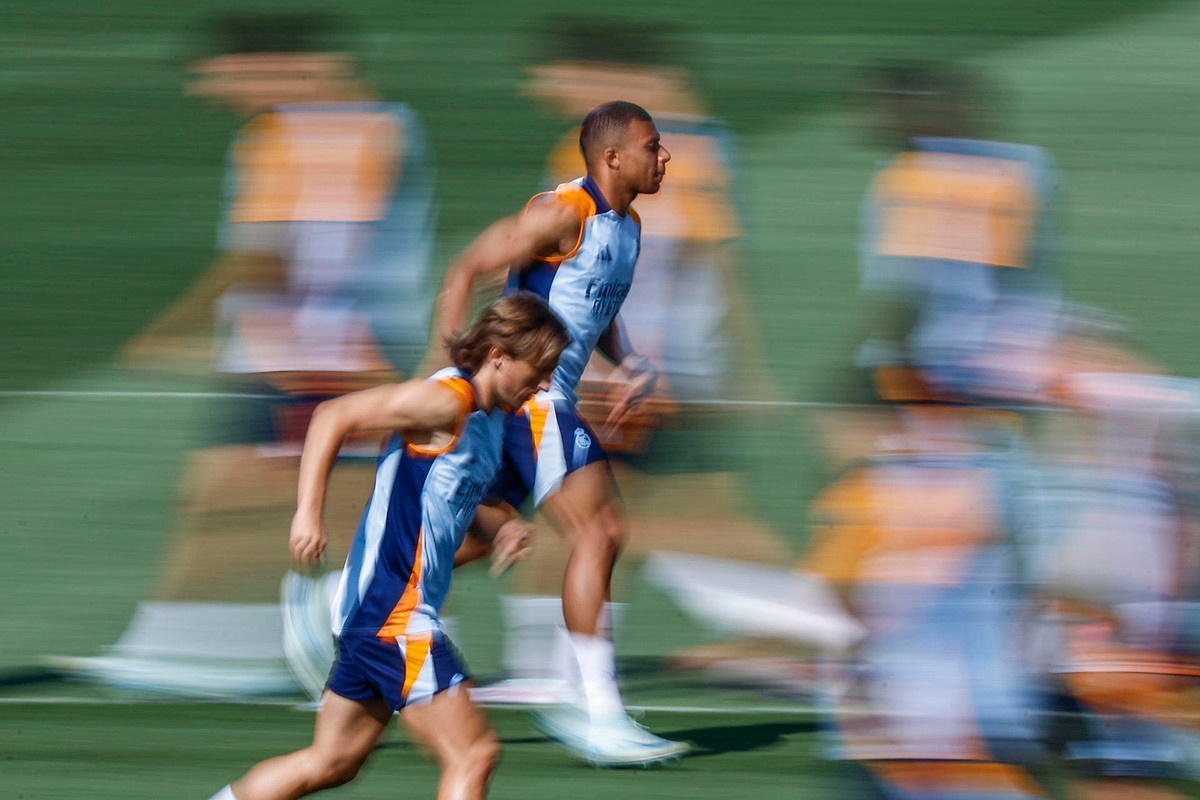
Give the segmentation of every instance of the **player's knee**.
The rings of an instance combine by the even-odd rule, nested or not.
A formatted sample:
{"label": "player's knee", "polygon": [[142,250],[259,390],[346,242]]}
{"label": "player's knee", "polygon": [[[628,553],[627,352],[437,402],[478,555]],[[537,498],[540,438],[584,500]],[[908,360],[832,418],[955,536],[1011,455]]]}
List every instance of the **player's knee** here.
{"label": "player's knee", "polygon": [[615,513],[604,513],[598,515],[589,521],[587,539],[592,546],[615,558],[615,557],[624,546],[627,536],[626,527]]}
{"label": "player's knee", "polygon": [[498,766],[501,756],[501,746],[497,737],[493,733],[489,732],[475,739],[468,751],[468,757],[473,771],[489,774]]}
{"label": "player's knee", "polygon": [[351,781],[356,777],[363,763],[362,759],[348,757],[343,755],[335,755],[321,760],[315,765],[314,774],[314,789],[330,788],[342,785]]}
{"label": "player's knee", "polygon": [[455,755],[458,769],[473,776],[485,779],[493,773],[499,764],[501,756],[501,747],[499,741],[494,734],[489,732],[480,736],[467,748]]}

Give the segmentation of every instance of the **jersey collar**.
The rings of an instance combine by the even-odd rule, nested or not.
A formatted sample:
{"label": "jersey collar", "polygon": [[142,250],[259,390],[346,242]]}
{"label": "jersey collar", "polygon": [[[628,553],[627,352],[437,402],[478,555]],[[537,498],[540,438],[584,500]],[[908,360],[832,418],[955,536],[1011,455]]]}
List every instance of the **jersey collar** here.
{"label": "jersey collar", "polygon": [[585,189],[595,202],[597,206],[597,213],[602,214],[612,210],[610,206],[599,189],[592,177],[589,175],[583,178],[581,185]]}

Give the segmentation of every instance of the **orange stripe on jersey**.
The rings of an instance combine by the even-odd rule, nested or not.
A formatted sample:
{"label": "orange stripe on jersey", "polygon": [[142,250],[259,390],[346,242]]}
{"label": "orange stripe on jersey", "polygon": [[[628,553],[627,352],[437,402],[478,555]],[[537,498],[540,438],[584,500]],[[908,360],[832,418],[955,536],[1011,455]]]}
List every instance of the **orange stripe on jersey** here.
{"label": "orange stripe on jersey", "polygon": [[319,221],[364,222],[381,219],[386,213],[388,199],[398,175],[396,166],[402,146],[402,128],[396,117],[382,112],[314,110],[267,113],[256,118],[245,126],[234,151],[239,189],[229,216],[235,222]]}
{"label": "orange stripe on jersey", "polygon": [[527,203],[526,209],[536,202],[556,202],[569,204],[575,211],[579,219],[579,231],[577,239],[573,247],[563,255],[539,256],[539,260],[556,265],[575,255],[578,251],[583,239],[585,222],[590,216],[594,215],[597,209],[595,201],[587,191],[578,185],[570,184],[563,184],[553,192],[545,192],[537,194]]}
{"label": "orange stripe on jersey", "polygon": [[535,399],[531,399],[524,405],[524,410],[530,421],[530,429],[533,440],[533,453],[535,460],[540,448],[540,442],[544,432],[548,412],[552,404],[545,407],[537,403]]}
{"label": "orange stripe on jersey", "polygon": [[427,633],[419,635],[407,637],[405,647],[405,658],[406,666],[404,683],[402,689],[401,697],[407,701],[409,694],[421,671],[428,657],[432,644],[432,634]]}
{"label": "orange stripe on jersey", "polygon": [[1009,267],[1027,267],[1025,256],[1038,204],[1028,167],[1019,162],[1003,159],[953,154],[904,153],[896,157],[876,178],[872,199],[879,212],[876,253],[885,256],[934,259]]}
{"label": "orange stripe on jersey", "polygon": [[460,403],[460,408],[454,426],[454,434],[447,444],[441,447],[425,447],[414,444],[406,438],[406,446],[409,451],[426,456],[433,456],[448,452],[455,446],[461,433],[463,423],[467,416],[475,408],[475,396],[474,389],[470,382],[460,377],[448,377],[437,381],[442,385],[456,392]]}
{"label": "orange stripe on jersey", "polygon": [[880,398],[894,402],[929,402],[941,399],[922,378],[918,371],[907,365],[882,365],[875,368],[872,375],[875,386]]}
{"label": "orange stripe on jersey", "polygon": [[407,627],[413,612],[419,604],[421,599],[420,580],[423,562],[423,528],[418,532],[417,543],[411,573],[405,589],[401,597],[376,635],[380,639],[394,639],[406,635]]}

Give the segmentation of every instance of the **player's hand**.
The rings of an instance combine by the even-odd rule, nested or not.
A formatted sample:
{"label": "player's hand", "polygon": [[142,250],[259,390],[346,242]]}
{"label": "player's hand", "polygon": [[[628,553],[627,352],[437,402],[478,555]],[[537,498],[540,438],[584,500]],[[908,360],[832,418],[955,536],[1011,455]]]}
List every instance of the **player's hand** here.
{"label": "player's hand", "polygon": [[327,537],[324,525],[319,516],[308,512],[297,511],[292,521],[289,542],[289,546],[294,570],[302,574],[307,574],[315,570],[319,566],[327,544]]}
{"label": "player's hand", "polygon": [[527,558],[532,550],[534,526],[520,518],[514,518],[503,524],[497,532],[492,542],[489,573],[493,578],[503,574],[514,564]]}
{"label": "player's hand", "polygon": [[612,377],[622,382],[625,387],[614,402],[605,423],[607,437],[611,436],[629,417],[636,413],[642,402],[653,393],[658,381],[658,371],[646,357],[633,355],[624,359],[614,372]]}

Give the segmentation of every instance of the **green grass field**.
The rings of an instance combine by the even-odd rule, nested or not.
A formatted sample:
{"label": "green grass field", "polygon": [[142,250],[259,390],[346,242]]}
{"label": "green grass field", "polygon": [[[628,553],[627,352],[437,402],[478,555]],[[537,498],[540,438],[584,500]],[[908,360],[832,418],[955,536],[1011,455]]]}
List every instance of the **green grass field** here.
{"label": "green grass field", "polygon": [[[180,96],[185,22],[228,4],[45,0],[0,11],[0,80],[4,309],[0,317],[0,466],[6,488],[0,519],[0,740],[0,799],[206,797],[260,757],[303,744],[312,718],[287,706],[118,702],[96,689],[44,680],[33,670],[44,654],[91,655],[116,639],[154,577],[182,463],[212,405],[207,399],[99,394],[207,390],[205,381],[116,371],[112,353],[205,268],[212,252],[223,152],[235,122]],[[855,222],[860,193],[878,155],[854,139],[840,110],[840,91],[857,66],[885,55],[959,58],[992,70],[1011,90],[1010,136],[1050,148],[1066,180],[1065,265],[1071,297],[1128,315],[1149,354],[1185,375],[1200,374],[1192,336],[1198,293],[1192,278],[1200,168],[1200,3],[1144,0],[975,0],[800,0],[731,4],[669,0],[650,6],[621,0],[604,7],[613,14],[688,22],[695,63],[713,105],[738,134],[749,232],[744,278],[782,399],[799,402],[821,396],[855,329]],[[822,759],[815,719],[797,704],[746,691],[717,689],[658,668],[658,654],[711,638],[633,575],[622,586],[632,608],[619,645],[631,703],[652,708],[646,720],[658,731],[694,741],[699,755],[663,770],[596,772],[575,765],[541,739],[518,711],[494,716],[507,747],[495,797],[829,798],[855,796],[852,772]],[[518,206],[537,185],[543,156],[561,125],[518,94],[528,26],[562,4],[505,0],[462,8],[352,0],[341,5],[360,22],[365,63],[385,95],[406,99],[425,117],[438,152],[441,261],[463,245],[483,223]],[[805,505],[821,475],[802,408],[783,413],[777,429],[742,443],[751,504],[801,547]],[[402,737],[394,735],[344,797],[430,796],[436,773]],[[498,664],[496,585],[478,573],[465,573],[453,601],[463,616],[463,649],[479,675]]]}

